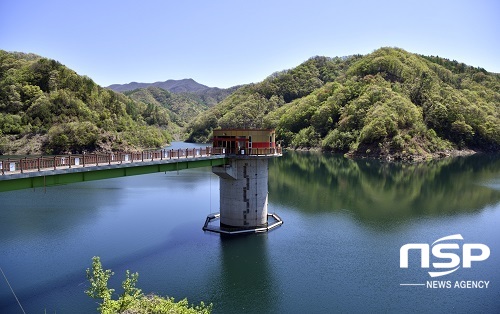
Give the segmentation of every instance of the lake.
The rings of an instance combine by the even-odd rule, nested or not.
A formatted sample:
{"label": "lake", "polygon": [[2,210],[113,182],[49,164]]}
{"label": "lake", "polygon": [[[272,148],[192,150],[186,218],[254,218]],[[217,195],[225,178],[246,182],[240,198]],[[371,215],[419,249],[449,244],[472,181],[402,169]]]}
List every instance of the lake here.
{"label": "lake", "polygon": [[[89,286],[84,274],[94,256],[100,256],[104,267],[115,271],[109,285],[118,290],[127,269],[139,273],[138,287],[145,292],[171,296],[178,300],[187,297],[190,303],[213,302],[215,313],[322,313],[345,312],[416,312],[495,313],[500,311],[500,155],[477,155],[417,164],[384,163],[373,160],[352,160],[329,154],[287,152],[280,158],[271,159],[269,167],[269,211],[277,213],[285,221],[281,227],[266,234],[226,237],[201,231],[207,214],[219,211],[219,178],[205,168],[79,183],[42,189],[0,193],[0,266],[27,313],[96,313],[97,303],[83,292]],[[443,241],[457,243],[460,249],[443,249],[440,256],[431,251],[430,268],[421,268],[420,251],[410,250],[408,268],[400,268],[400,248],[407,243],[427,244],[434,248],[433,242],[443,237],[460,234],[464,239]],[[22,313],[4,278],[0,275],[0,313]],[[471,267],[464,267],[462,249],[468,243],[486,245],[490,250],[489,258],[481,261],[480,250],[473,250]],[[449,275],[430,277],[428,271],[449,269],[433,267],[434,263],[451,263],[460,258],[460,267]],[[487,282],[488,288],[467,288],[467,282]],[[176,147],[192,147],[193,144],[175,143]],[[449,280],[451,288],[436,288],[441,283],[445,286]]]}

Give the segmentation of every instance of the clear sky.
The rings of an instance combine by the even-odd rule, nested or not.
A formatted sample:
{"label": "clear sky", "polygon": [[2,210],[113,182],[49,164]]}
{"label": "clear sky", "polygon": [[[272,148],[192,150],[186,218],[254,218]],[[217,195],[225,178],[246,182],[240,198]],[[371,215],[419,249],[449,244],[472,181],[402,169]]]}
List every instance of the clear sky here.
{"label": "clear sky", "polygon": [[105,86],[116,83],[164,81],[168,79],[192,78],[200,83],[213,87],[225,87],[261,81],[274,72],[294,67],[313,56],[319,55],[332,57],[369,53],[383,46],[399,47],[411,52],[429,55],[436,55],[500,73],[500,0],[445,1],[435,0],[381,0],[377,1],[279,0],[197,0],[144,0],[138,1],[116,0],[0,0],[0,50],[30,52],[59,61],[80,74],[89,76],[98,84]]}

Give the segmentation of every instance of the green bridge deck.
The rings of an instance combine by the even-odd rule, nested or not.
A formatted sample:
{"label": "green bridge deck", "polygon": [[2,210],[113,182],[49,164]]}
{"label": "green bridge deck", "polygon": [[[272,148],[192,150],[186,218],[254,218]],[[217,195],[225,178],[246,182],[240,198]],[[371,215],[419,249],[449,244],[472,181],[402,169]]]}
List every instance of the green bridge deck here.
{"label": "green bridge deck", "polygon": [[226,162],[226,155],[206,155],[204,156],[189,156],[177,157],[173,159],[161,158],[142,161],[116,161],[99,164],[89,164],[65,166],[56,165],[51,169],[33,169],[21,171],[6,172],[0,176],[0,192],[33,188],[40,188],[86,181],[97,180],[128,176],[148,174],[158,172],[174,171],[202,167],[224,165]]}

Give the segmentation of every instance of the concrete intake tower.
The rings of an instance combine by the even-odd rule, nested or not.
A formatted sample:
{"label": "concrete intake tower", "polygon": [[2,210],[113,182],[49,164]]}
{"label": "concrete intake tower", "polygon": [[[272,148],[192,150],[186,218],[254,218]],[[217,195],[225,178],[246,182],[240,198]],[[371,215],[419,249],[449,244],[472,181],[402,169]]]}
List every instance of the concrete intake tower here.
{"label": "concrete intake tower", "polygon": [[[213,131],[213,149],[222,149],[229,161],[224,165],[212,167],[212,171],[220,177],[220,213],[208,216],[203,230],[229,234],[260,232],[265,232],[282,224],[280,217],[275,214],[268,214],[268,162],[270,158],[282,156],[281,147],[277,146],[275,140],[275,131],[264,129],[222,129]],[[221,219],[219,228],[210,226],[210,222],[215,219]]]}

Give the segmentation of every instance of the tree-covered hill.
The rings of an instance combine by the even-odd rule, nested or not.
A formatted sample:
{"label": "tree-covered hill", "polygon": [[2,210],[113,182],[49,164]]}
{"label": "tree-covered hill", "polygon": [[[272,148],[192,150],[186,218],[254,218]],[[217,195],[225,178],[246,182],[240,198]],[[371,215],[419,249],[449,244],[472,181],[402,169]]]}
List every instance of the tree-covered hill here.
{"label": "tree-covered hill", "polygon": [[132,82],[127,84],[113,84],[107,87],[108,88],[118,92],[124,92],[151,87],[155,87],[163,89],[173,93],[192,92],[198,92],[210,89],[210,87],[199,83],[192,79],[173,80],[171,79],[163,82],[145,83]]}
{"label": "tree-covered hill", "polygon": [[297,148],[315,148],[354,155],[407,159],[429,157],[440,152],[465,148],[484,151],[498,151],[500,147],[500,75],[489,73],[484,69],[471,67],[459,62],[433,56],[429,57],[413,54],[397,48],[382,48],[366,56],[357,55],[343,58],[314,57],[293,69],[275,73],[260,83],[244,86],[217,105],[201,115],[188,126],[191,141],[208,140],[214,127],[275,127],[279,137],[285,145]]}
{"label": "tree-covered hill", "polygon": [[156,105],[135,101],[125,95],[100,87],[87,77],[78,75],[57,61],[44,58],[33,54],[15,53],[0,50],[0,154],[22,154],[55,153],[90,151],[104,151],[161,147],[171,139],[167,130],[173,126],[167,109]]}
{"label": "tree-covered hill", "polygon": [[153,86],[122,92],[126,95],[135,100],[143,102],[147,104],[153,104],[157,106],[162,106],[168,109],[170,114],[170,120],[180,127],[174,135],[177,139],[185,139],[185,134],[183,134],[184,126],[206,110],[215,105],[237,89],[237,87],[227,89],[211,88],[204,89],[200,91],[182,92],[170,92],[162,88]]}
{"label": "tree-covered hill", "polygon": [[[470,149],[484,151],[498,151],[500,147],[500,75],[443,58],[413,54],[397,48],[382,48],[370,54],[339,58],[313,57],[295,68],[275,73],[259,83],[225,89],[209,88],[190,80],[170,81],[170,88],[174,88],[177,92],[151,86],[126,92],[122,94],[98,86],[90,78],[79,75],[56,61],[29,54],[0,51],[0,154],[52,153],[153,148],[163,145],[175,134],[175,139],[183,139],[187,131],[190,141],[208,141],[214,128],[276,128],[279,138],[284,145],[296,148],[316,148],[353,155],[408,159],[427,157],[454,149]],[[201,87],[198,91],[178,92],[187,86]]]}
{"label": "tree-covered hill", "polygon": [[[185,79],[181,80],[168,80],[163,82],[147,83],[138,83],[134,82],[126,84],[113,84],[107,88],[129,95],[141,90],[151,88],[162,89],[170,92],[173,96],[169,103],[165,104],[168,108],[173,102],[175,106],[183,106],[183,102],[186,101],[188,106],[194,102],[198,103],[203,108],[211,107],[224,99],[240,87],[241,86],[236,86],[228,88],[209,87],[199,83],[191,79]],[[174,97],[178,95],[180,97]]]}

